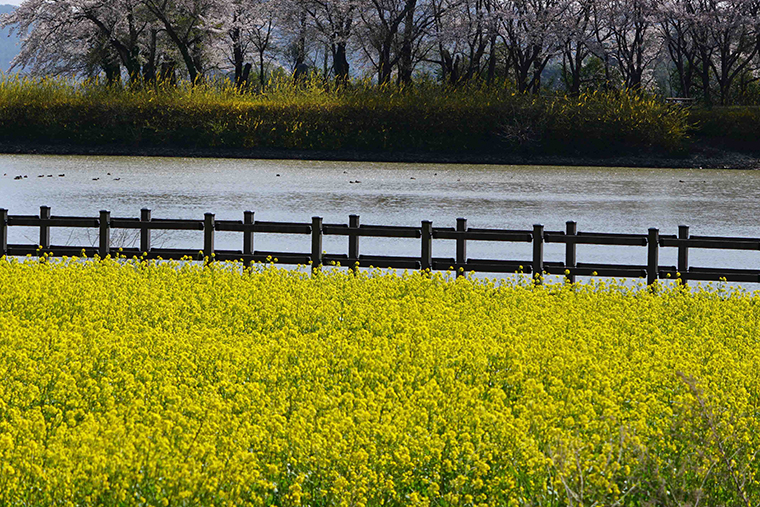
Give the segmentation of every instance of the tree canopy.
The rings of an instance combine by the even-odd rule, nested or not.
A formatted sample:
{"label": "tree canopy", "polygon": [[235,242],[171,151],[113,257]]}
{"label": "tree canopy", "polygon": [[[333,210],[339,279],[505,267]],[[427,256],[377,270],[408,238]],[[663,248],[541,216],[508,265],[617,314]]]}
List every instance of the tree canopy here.
{"label": "tree canopy", "polygon": [[650,88],[656,80],[663,81],[671,94],[725,103],[760,79],[760,0],[478,0],[26,0],[13,12],[1,17],[0,26],[12,28],[22,39],[22,48],[13,65],[36,73],[92,76],[103,73],[109,81],[124,79],[134,83],[181,77],[196,81],[214,73],[227,73],[239,84],[265,84],[273,67],[300,74],[309,69],[340,82],[357,75],[372,75],[380,83],[409,83],[421,75],[454,85],[475,80],[512,80],[519,91],[537,92],[547,85],[547,67],[555,69],[554,84],[573,94],[595,89]]}

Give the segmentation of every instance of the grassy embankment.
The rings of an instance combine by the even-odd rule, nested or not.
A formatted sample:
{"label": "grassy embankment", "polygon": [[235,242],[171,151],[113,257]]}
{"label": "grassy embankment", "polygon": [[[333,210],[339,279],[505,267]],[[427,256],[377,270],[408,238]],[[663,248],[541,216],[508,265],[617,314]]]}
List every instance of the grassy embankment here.
{"label": "grassy embankment", "polygon": [[534,286],[528,281],[503,284],[425,275],[325,273],[319,276],[258,266],[252,274],[240,274],[239,267],[99,262],[0,261],[0,505],[313,505],[458,505],[756,505],[760,498],[760,295],[624,287],[605,284]]}
{"label": "grassy embankment", "polygon": [[6,143],[19,142],[49,144],[59,143],[86,146],[116,145],[138,147],[277,149],[340,151],[440,153],[493,155],[512,154],[570,155],[593,156],[651,153],[683,154],[688,151],[689,113],[652,99],[625,94],[592,94],[577,98],[521,95],[506,87],[447,89],[426,84],[402,90],[383,89],[357,82],[344,90],[326,91],[316,83],[299,87],[287,82],[273,85],[266,94],[241,94],[228,87],[204,86],[132,91],[106,88],[100,85],[75,85],[54,79],[32,80],[7,79],[0,83],[0,137]]}

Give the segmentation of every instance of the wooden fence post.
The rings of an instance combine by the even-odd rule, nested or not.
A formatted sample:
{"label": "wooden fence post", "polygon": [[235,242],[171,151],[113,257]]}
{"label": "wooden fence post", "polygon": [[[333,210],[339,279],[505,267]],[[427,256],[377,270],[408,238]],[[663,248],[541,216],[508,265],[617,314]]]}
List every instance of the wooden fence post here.
{"label": "wooden fence post", "polygon": [[432,270],[433,266],[432,259],[432,246],[433,230],[431,221],[421,221],[421,268],[424,270]]}
{"label": "wooden fence post", "polygon": [[680,225],[678,232],[679,243],[678,248],[678,271],[680,274],[680,280],[683,285],[686,285],[688,281],[687,277],[689,261],[688,258],[688,249],[689,249],[687,241],[689,238],[689,226],[684,225]]}
{"label": "wooden fence post", "polygon": [[533,230],[533,259],[532,264],[533,278],[537,283],[541,283],[541,279],[544,271],[544,226],[540,224],[535,224]]}
{"label": "wooden fence post", "polygon": [[[351,266],[349,266],[355,273],[358,272],[357,267],[359,256],[359,238],[358,234],[350,234],[348,240],[348,258],[354,260]],[[358,233],[360,226],[360,216],[353,214],[349,216],[349,229]]]}
{"label": "wooden fence post", "polygon": [[204,218],[204,251],[203,249],[205,263],[208,265],[213,261],[215,245],[214,246],[215,226],[215,215],[212,213],[205,213]]}
{"label": "wooden fence post", "polygon": [[110,253],[110,211],[105,210],[101,210],[99,220],[99,255],[101,259],[105,259]]}
{"label": "wooden fence post", "polygon": [[151,230],[148,225],[151,221],[151,210],[144,207],[141,211],[140,220],[141,224],[140,233],[140,249],[141,253],[145,254],[149,253],[151,246]]}
{"label": "wooden fence post", "polygon": [[[569,283],[575,283],[577,277],[571,272],[577,265],[577,243],[574,241],[568,241],[566,244],[565,266],[566,270],[570,270],[570,274],[566,274],[566,278]],[[577,223],[574,221],[566,221],[566,237],[572,237],[577,236]]]}
{"label": "wooden fence post", "polygon": [[39,217],[41,221],[40,228],[39,240],[39,244],[43,252],[49,250],[50,248],[51,237],[50,232],[50,226],[46,223],[51,217],[51,208],[48,206],[40,206],[40,213]]}
{"label": "wooden fence post", "polygon": [[467,261],[467,245],[466,241],[467,221],[465,218],[458,218],[457,221],[456,229],[458,233],[456,241],[456,262],[455,266],[456,272],[456,276],[459,277],[464,275],[464,271]]}
{"label": "wooden fence post", "polygon": [[6,256],[8,252],[8,210],[0,207],[0,257]]}
{"label": "wooden fence post", "polygon": [[650,228],[648,231],[648,251],[647,274],[647,284],[650,285],[654,284],[657,280],[659,276],[659,229],[655,228]]}
{"label": "wooden fence post", "polygon": [[[249,255],[253,255],[254,251],[254,234],[253,230],[248,231],[243,231],[243,254],[247,256]],[[254,211],[244,211],[244,217],[243,221],[244,225],[252,226],[255,222],[254,217]],[[252,260],[245,260],[244,265],[249,268],[252,264]]]}
{"label": "wooden fence post", "polygon": [[312,270],[320,270],[323,262],[322,252],[323,250],[323,218],[316,216],[312,218],[312,252],[311,256],[312,262]]}

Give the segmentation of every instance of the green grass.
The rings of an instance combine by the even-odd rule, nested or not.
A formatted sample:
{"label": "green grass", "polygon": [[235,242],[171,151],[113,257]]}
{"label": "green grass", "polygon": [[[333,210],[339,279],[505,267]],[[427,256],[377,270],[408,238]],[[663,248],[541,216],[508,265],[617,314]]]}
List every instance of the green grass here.
{"label": "green grass", "polygon": [[424,152],[493,154],[522,153],[600,155],[651,151],[659,153],[683,152],[688,140],[688,113],[648,97],[629,94],[592,94],[574,98],[563,96],[535,96],[519,94],[508,86],[447,88],[427,83],[406,88],[380,88],[361,81],[341,89],[326,90],[318,80],[297,87],[289,82],[274,83],[265,93],[240,93],[230,86],[220,84],[134,89],[105,86],[97,82],[77,83],[61,79],[7,78],[0,82],[0,134],[5,140],[47,143],[70,143],[84,146],[115,145],[147,147],[252,148]]}

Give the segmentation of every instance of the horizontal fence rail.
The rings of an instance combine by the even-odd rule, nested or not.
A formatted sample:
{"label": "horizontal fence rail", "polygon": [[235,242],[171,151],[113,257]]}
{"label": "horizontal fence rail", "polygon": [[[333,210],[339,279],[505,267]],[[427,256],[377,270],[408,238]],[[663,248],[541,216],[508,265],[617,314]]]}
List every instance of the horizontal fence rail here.
{"label": "horizontal fence rail", "polygon": [[[313,217],[310,223],[255,221],[253,211],[244,211],[242,220],[216,220],[214,213],[206,213],[202,220],[152,218],[150,209],[143,209],[139,218],[111,217],[110,211],[101,211],[97,217],[52,216],[50,206],[41,206],[39,215],[9,215],[8,210],[0,208],[0,256],[98,256],[103,258],[117,252],[111,245],[111,231],[122,229],[139,230],[139,247],[117,248],[121,256],[174,260],[189,258],[207,262],[233,260],[245,263],[276,261],[288,265],[311,265],[315,270],[326,264],[339,264],[351,268],[365,267],[454,271],[460,276],[469,271],[492,273],[525,273],[539,280],[545,274],[565,276],[569,282],[575,282],[577,276],[645,278],[650,285],[659,279],[678,279],[684,284],[690,280],[705,281],[760,282],[760,270],[689,266],[689,251],[693,249],[760,250],[760,238],[690,236],[688,226],[679,226],[678,235],[661,235],[657,228],[650,228],[646,234],[579,232],[575,221],[567,222],[565,231],[546,231],[542,225],[536,225],[530,230],[468,228],[467,219],[457,218],[456,227],[433,227],[432,221],[422,221],[419,227],[373,225],[361,224],[359,215],[350,215],[348,224],[325,224],[322,217]],[[587,263],[577,262],[577,245],[609,245],[647,248],[646,265]],[[467,254],[468,243],[474,241],[532,243],[532,258],[519,260],[470,258]],[[367,255],[360,253],[360,237],[417,239],[420,243],[420,256]],[[311,250],[303,253],[258,251],[254,247],[255,234],[281,234],[311,236]],[[203,231],[203,249],[157,248],[151,247],[151,234],[153,230],[186,231]],[[51,245],[51,228],[85,228],[98,230],[98,246]],[[8,244],[9,227],[39,227],[39,244]],[[215,249],[215,231],[237,232],[242,234],[242,250]],[[344,236],[349,240],[346,254],[323,253],[324,236]],[[456,245],[454,258],[433,257],[433,240],[454,240]],[[550,243],[565,244],[565,262],[545,261],[544,246]],[[661,248],[677,248],[677,266],[663,266],[658,262]]]}

